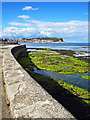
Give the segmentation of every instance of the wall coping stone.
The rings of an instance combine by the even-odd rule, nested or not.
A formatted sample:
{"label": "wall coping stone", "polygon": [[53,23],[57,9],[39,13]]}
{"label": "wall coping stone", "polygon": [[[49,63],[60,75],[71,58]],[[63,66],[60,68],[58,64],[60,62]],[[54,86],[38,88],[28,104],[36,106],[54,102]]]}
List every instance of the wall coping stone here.
{"label": "wall coping stone", "polygon": [[[11,45],[4,53],[4,58],[3,62],[4,68],[4,77],[5,87],[7,94],[8,99],[10,102],[10,107],[11,113],[13,117],[13,118],[17,118],[21,117],[26,118],[66,118],[70,119],[74,118],[75,120],[75,117],[59,103],[43,88],[26,72],[16,60],[12,54],[11,51],[13,48]],[[19,45],[19,49],[21,50],[23,45],[21,45],[21,48]],[[17,47],[18,49],[18,46]]]}

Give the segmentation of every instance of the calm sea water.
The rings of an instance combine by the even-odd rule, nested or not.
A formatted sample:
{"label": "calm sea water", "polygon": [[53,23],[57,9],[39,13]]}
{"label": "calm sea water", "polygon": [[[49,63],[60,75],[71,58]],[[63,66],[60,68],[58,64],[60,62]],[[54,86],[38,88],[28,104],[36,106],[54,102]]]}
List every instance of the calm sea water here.
{"label": "calm sea water", "polygon": [[[87,43],[25,43],[27,48],[28,48],[28,51],[35,51],[37,50],[31,48],[48,48],[62,50],[67,50],[82,51],[89,51],[90,43],[89,44]],[[76,85],[78,87],[88,90],[90,93],[90,85],[89,87],[88,82],[89,80],[81,78],[80,76],[76,75],[67,75],[54,72],[45,70],[39,70],[36,68],[35,67],[34,72],[47,76],[49,76],[49,77],[57,79],[70,84]]]}
{"label": "calm sea water", "polygon": [[90,47],[90,43],[25,43],[27,48],[48,48],[62,50],[68,50],[81,51],[89,51],[89,48],[87,47]]}
{"label": "calm sea water", "polygon": [[[52,71],[42,70],[35,68],[34,67],[34,72],[37,73],[42,74],[42,75],[57,79],[64,82],[71,84],[84,89],[90,92],[90,85],[88,84],[89,80],[81,78],[80,76],[82,76],[80,74],[72,75],[68,75],[55,72]],[[89,73],[88,72],[88,74],[89,74]]]}

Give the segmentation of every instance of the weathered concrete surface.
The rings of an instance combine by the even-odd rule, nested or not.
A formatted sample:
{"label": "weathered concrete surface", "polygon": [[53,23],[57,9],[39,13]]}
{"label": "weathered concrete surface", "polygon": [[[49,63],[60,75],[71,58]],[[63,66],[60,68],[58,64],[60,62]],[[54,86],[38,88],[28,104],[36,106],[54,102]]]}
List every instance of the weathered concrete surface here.
{"label": "weathered concrete surface", "polygon": [[1,120],[1,118],[10,118],[10,113],[9,106],[7,104],[7,98],[4,85],[3,72],[3,54],[6,49],[9,49],[7,48],[11,46],[10,45],[8,46],[6,45],[2,46],[4,45],[0,45],[0,119]]}
{"label": "weathered concrete surface", "polygon": [[0,50],[0,120],[1,120],[2,116],[2,63],[3,59],[2,50],[2,46],[0,46],[1,47]]}
{"label": "weathered concrete surface", "polygon": [[50,95],[27,73],[18,63],[13,56],[11,52],[11,48],[7,48],[9,49],[4,52],[4,58],[3,62],[4,66],[4,80],[6,88],[8,98],[10,102],[10,107],[13,118],[23,117],[26,118],[68,118],[70,119],[75,117],[60,104],[54,99],[53,99],[51,95]]}

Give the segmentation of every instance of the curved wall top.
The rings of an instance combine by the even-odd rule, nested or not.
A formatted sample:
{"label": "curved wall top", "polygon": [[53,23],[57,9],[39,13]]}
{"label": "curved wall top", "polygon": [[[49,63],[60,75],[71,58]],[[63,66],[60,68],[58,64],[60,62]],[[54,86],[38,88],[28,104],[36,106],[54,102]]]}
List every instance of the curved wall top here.
{"label": "curved wall top", "polygon": [[[34,80],[20,65],[16,60],[21,52],[25,51],[26,49],[25,45],[20,45],[22,46],[17,46],[13,48],[11,47],[7,49],[4,53],[4,59],[3,63],[4,67],[4,78],[5,86],[8,98],[8,99],[10,102],[10,107],[11,113],[14,119],[15,118],[21,117],[28,118],[73,118],[75,117],[60,104],[50,95]],[[13,55],[11,54],[13,53]],[[12,50],[12,53],[11,52]]]}

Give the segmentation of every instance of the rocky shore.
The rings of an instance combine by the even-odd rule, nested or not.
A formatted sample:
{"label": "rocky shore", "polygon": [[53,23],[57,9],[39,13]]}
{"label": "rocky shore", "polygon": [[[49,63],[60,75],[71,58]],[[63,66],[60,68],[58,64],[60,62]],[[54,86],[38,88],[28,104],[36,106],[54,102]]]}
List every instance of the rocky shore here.
{"label": "rocky shore", "polygon": [[[56,51],[58,53],[62,55],[66,55],[71,56],[78,58],[78,59],[83,60],[89,63],[90,63],[90,51],[80,51],[66,50],[60,50],[56,49],[44,48],[32,48],[30,49],[43,50],[47,50],[47,49],[52,51]],[[87,48],[86,46],[85,48]],[[27,47],[27,49],[28,49],[28,48]],[[77,57],[77,56],[78,56],[79,57]]]}
{"label": "rocky shore", "polygon": [[[90,59],[89,52],[87,51],[79,51],[65,50],[53,50],[61,54],[62,55],[66,55],[75,57],[81,60],[83,60],[89,63],[90,63]],[[87,53],[88,53],[88,56],[84,55]],[[76,56],[73,55],[78,55],[78,57]],[[81,55],[82,55],[82,56],[81,57]]]}

